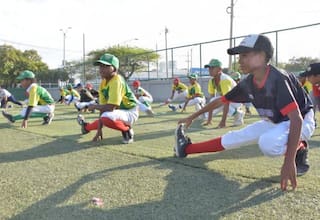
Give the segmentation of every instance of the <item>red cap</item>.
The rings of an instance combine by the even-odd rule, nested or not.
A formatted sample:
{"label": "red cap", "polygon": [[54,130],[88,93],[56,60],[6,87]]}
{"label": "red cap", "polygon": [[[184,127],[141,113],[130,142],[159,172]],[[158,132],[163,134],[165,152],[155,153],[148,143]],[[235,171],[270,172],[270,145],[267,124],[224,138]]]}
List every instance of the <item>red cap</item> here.
{"label": "red cap", "polygon": [[141,83],[140,82],[139,80],[135,80],[134,82],[133,80],[133,86],[135,87],[139,87]]}
{"label": "red cap", "polygon": [[90,83],[87,83],[85,86],[85,88],[92,89],[93,87],[94,86]]}
{"label": "red cap", "polygon": [[175,83],[173,84],[177,84],[181,81],[180,80],[177,76],[176,78],[174,78],[173,82]]}

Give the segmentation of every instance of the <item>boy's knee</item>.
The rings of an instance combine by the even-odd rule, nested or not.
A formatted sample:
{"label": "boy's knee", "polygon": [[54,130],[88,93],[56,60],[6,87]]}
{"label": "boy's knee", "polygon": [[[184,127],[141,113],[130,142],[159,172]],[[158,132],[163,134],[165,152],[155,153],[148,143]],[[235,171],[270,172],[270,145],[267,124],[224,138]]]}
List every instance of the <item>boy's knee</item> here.
{"label": "boy's knee", "polygon": [[272,157],[280,156],[284,155],[285,151],[285,147],[283,146],[277,145],[276,141],[273,139],[269,138],[265,138],[261,137],[259,140],[258,144],[261,151],[265,156]]}

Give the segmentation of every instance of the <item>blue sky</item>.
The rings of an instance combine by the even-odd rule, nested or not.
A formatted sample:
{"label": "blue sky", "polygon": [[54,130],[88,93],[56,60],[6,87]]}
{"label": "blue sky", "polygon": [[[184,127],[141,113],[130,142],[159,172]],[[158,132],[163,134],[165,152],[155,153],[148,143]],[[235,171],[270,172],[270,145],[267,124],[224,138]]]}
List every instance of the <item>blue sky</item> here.
{"label": "blue sky", "polygon": [[[169,30],[168,36],[168,47],[178,46],[212,40],[228,38],[230,29],[230,17],[226,10],[232,0],[203,0],[195,1],[188,0],[182,1],[162,0],[37,0],[1,0],[0,17],[0,44],[10,44],[19,49],[36,49],[50,68],[61,67],[63,52],[63,35],[60,29],[73,28],[67,31],[66,46],[66,60],[82,59],[82,51],[83,47],[82,40],[84,33],[86,41],[86,51],[107,47],[116,44],[128,44],[146,48],[155,49],[157,44],[159,49],[164,49],[164,30],[166,26]],[[237,36],[274,30],[320,22],[320,0],[312,0],[300,1],[296,0],[234,0],[234,36]],[[317,28],[309,28],[302,32],[292,32],[283,36],[281,46],[281,59],[285,61],[294,56],[305,56],[320,57],[320,47],[318,43],[320,33],[318,25]],[[206,60],[212,57],[216,57],[224,61],[228,59],[225,51],[218,50],[204,57]]]}

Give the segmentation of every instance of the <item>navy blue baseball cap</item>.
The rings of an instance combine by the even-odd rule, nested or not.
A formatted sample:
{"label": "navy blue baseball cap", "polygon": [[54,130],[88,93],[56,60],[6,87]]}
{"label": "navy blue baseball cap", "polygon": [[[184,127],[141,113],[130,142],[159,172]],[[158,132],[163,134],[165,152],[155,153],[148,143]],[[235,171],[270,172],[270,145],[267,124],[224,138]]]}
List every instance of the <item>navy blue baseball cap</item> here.
{"label": "navy blue baseball cap", "polygon": [[306,70],[306,71],[303,72],[299,75],[302,77],[307,77],[313,75],[320,75],[320,63],[313,63],[311,64],[310,64]]}
{"label": "navy blue baseball cap", "polygon": [[230,55],[240,54],[253,51],[264,51],[269,59],[271,59],[273,55],[274,50],[270,40],[269,38],[263,35],[259,34],[252,34],[247,36],[240,42],[239,46],[237,46],[233,48],[228,49],[227,52]]}
{"label": "navy blue baseball cap", "polygon": [[79,83],[73,88],[77,88],[82,87],[84,86],[80,83]]}

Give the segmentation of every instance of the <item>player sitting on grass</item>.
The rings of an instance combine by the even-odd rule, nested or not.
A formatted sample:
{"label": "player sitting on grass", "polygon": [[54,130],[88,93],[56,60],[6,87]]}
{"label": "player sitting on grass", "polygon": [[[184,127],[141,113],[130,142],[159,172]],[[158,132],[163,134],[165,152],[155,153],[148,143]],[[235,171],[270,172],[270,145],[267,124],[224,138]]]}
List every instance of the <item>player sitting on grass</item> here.
{"label": "player sitting on grass", "polygon": [[[297,181],[296,176],[308,172],[309,166],[307,159],[308,147],[307,140],[311,138],[315,128],[313,105],[309,97],[305,91],[300,85],[296,77],[292,74],[281,71],[269,64],[273,54],[273,48],[269,39],[262,35],[249,35],[236,47],[228,49],[228,55],[240,54],[239,59],[240,69],[245,73],[251,73],[248,77],[242,81],[228,93],[220,98],[213,101],[200,110],[186,118],[180,120],[176,133],[176,138],[175,153],[177,157],[185,157],[189,154],[208,152],[216,152],[239,147],[256,143],[264,154],[271,157],[280,156],[284,156],[284,161],[281,170],[281,177],[280,184],[282,190],[286,190],[290,181],[293,189],[297,187]],[[240,130],[228,132],[220,137],[199,143],[191,143],[191,141],[185,134],[185,128],[189,127],[194,119],[204,113],[217,108],[228,102],[252,102],[262,120],[253,123]]]}
{"label": "player sitting on grass", "polygon": [[26,71],[21,72],[17,79],[21,81],[21,86],[26,89],[26,92],[28,96],[28,106],[22,109],[21,114],[13,116],[4,111],[2,111],[3,116],[13,123],[17,120],[23,120],[21,127],[23,128],[27,128],[27,123],[30,116],[31,118],[38,117],[42,117],[44,121],[43,120],[43,125],[50,124],[54,116],[54,108],[55,110],[54,100],[48,91],[44,88],[35,83],[36,81],[34,73],[28,70],[24,70]]}
{"label": "player sitting on grass", "polygon": [[153,102],[153,98],[151,94],[148,91],[141,87],[141,83],[139,80],[135,80],[132,85],[134,94],[138,101],[139,109],[140,111],[144,112],[149,116],[154,116],[154,112],[152,110],[151,103]]}
{"label": "player sitting on grass", "polygon": [[81,127],[82,134],[85,134],[92,130],[97,130],[96,136],[92,139],[95,141],[102,139],[102,127],[105,126],[122,132],[123,139],[123,143],[127,144],[133,142],[133,137],[134,135],[132,127],[133,123],[137,121],[139,115],[137,101],[132,91],[122,76],[117,73],[119,66],[119,59],[113,55],[105,53],[107,54],[102,55],[99,60],[94,63],[99,66],[99,70],[102,80],[99,89],[99,104],[95,105],[89,105],[88,110],[100,110],[100,118],[91,123],[87,123],[82,115],[78,116],[77,120]]}

